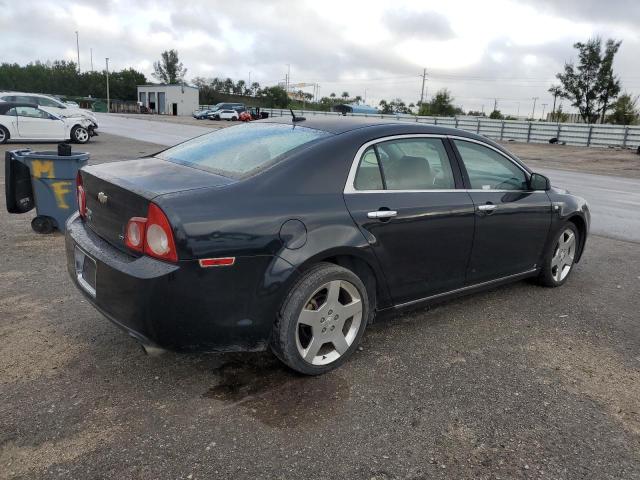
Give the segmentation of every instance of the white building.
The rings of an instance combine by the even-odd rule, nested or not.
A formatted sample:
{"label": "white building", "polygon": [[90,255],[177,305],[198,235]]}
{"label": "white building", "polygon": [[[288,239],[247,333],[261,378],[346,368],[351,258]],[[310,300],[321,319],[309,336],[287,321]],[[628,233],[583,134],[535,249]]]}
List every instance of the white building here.
{"label": "white building", "polygon": [[162,84],[152,85],[137,85],[138,99],[141,105],[150,109],[153,113],[182,116],[191,115],[193,111],[197,110],[199,105],[199,89],[196,87],[178,84],[172,85]]}

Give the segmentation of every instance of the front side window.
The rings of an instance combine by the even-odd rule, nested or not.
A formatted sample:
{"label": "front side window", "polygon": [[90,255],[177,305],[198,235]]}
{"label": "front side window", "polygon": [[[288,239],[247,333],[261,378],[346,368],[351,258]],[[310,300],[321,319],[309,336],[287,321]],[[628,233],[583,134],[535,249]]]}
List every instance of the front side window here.
{"label": "front side window", "polygon": [[17,116],[22,117],[49,119],[49,113],[45,112],[34,107],[28,107],[22,106],[20,107],[16,107]]}
{"label": "front side window", "polygon": [[297,126],[264,123],[266,124],[248,124],[222,129],[198,137],[159,153],[157,157],[165,160],[190,166],[233,178],[243,177],[274,164],[280,157],[294,149],[330,135],[328,132]]}
{"label": "front side window", "polygon": [[491,190],[526,190],[528,186],[527,178],[524,171],[504,156],[494,150],[479,144],[461,140],[454,140],[468,174],[472,189]]}
{"label": "front side window", "polygon": [[[442,140],[438,138],[408,138],[381,142],[368,148],[362,156],[354,182],[354,189],[359,190],[428,190],[455,189],[455,182],[451,166]],[[368,186],[378,188],[364,188]]]}
{"label": "front side window", "polygon": [[42,97],[36,97],[37,103],[38,105],[47,107],[62,108],[67,108],[63,105],[58,103],[51,99]]}

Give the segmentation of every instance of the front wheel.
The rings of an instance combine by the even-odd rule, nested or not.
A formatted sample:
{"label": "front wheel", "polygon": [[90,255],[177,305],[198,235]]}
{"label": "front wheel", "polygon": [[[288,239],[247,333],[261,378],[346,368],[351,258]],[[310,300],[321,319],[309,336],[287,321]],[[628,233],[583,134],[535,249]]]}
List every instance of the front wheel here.
{"label": "front wheel", "polygon": [[360,278],[351,271],[333,264],[321,263],[309,270],[291,289],[274,325],[271,347],[276,356],[292,369],[307,375],[319,375],[338,367],[350,357],[358,346],[367,324],[371,309],[366,288]]}
{"label": "front wheel", "polygon": [[36,233],[43,234],[49,234],[53,232],[55,228],[55,224],[52,218],[45,216],[37,216],[32,219],[31,224],[32,228]]}
{"label": "front wheel", "polygon": [[90,134],[88,129],[79,125],[75,125],[71,131],[71,140],[77,143],[82,144],[89,142]]}
{"label": "front wheel", "polygon": [[545,255],[543,262],[543,266],[538,278],[538,283],[544,286],[551,287],[558,287],[565,283],[572,271],[579,243],[579,233],[576,227],[573,223],[568,223],[563,226],[548,250]]}
{"label": "front wheel", "polygon": [[5,144],[8,140],[10,137],[10,135],[8,131],[5,127],[1,126],[0,127],[0,144]]}

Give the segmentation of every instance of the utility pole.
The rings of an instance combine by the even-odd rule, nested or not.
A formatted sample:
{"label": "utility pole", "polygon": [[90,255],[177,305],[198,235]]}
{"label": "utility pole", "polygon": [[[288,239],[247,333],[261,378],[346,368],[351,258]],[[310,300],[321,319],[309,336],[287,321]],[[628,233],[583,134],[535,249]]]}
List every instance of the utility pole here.
{"label": "utility pole", "polygon": [[426,68],[423,69],[423,74],[419,76],[423,77],[422,78],[422,84],[420,101],[420,105],[422,105],[424,101],[425,90],[426,74]]}
{"label": "utility pole", "polygon": [[290,64],[287,64],[288,69],[286,77],[286,89],[287,95],[289,91],[290,77]]}
{"label": "utility pole", "polygon": [[545,109],[547,105],[547,103],[543,103],[541,104],[543,108],[542,113],[542,118],[543,122],[545,120],[544,115]]}
{"label": "utility pole", "polygon": [[494,98],[494,107],[493,111],[497,111],[498,103],[498,99],[496,98]]}
{"label": "utility pole", "polygon": [[532,121],[535,119],[535,113],[536,103],[539,98],[540,97],[533,97],[533,108],[531,117]]}
{"label": "utility pole", "polygon": [[106,57],[106,77],[107,97],[107,113],[109,113],[110,109],[110,102],[109,81],[109,59],[110,58]]}
{"label": "utility pole", "polygon": [[94,70],[93,65],[92,52],[92,48],[90,48],[90,61],[91,71],[93,72]]}
{"label": "utility pole", "polygon": [[80,62],[79,43],[79,32],[77,31],[75,31],[76,36],[77,50],[77,68],[79,74],[80,72]]}
{"label": "utility pole", "polygon": [[365,87],[364,91],[364,95],[363,102],[366,106],[367,89]]}
{"label": "utility pole", "polygon": [[251,89],[251,71],[249,71],[248,82],[247,88]]}
{"label": "utility pole", "polygon": [[517,102],[517,113],[516,118],[517,116],[519,120],[520,103],[521,102]]}

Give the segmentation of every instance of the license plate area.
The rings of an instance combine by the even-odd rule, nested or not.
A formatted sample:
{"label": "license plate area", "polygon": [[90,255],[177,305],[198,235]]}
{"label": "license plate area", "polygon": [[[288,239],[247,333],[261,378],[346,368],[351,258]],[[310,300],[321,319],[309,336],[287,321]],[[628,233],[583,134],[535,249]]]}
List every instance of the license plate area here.
{"label": "license plate area", "polygon": [[88,255],[81,249],[77,246],[75,246],[74,254],[75,260],[75,268],[77,280],[80,286],[90,295],[95,298],[96,296],[96,261]]}

